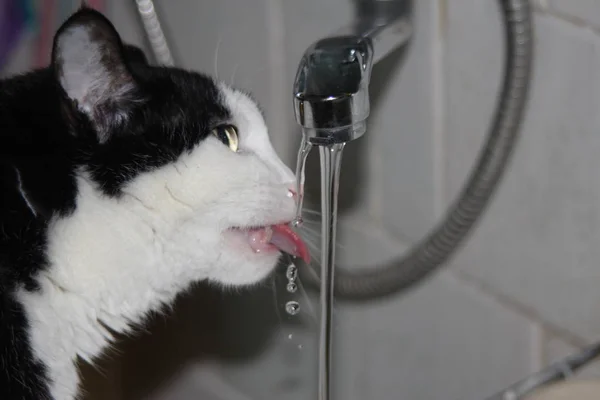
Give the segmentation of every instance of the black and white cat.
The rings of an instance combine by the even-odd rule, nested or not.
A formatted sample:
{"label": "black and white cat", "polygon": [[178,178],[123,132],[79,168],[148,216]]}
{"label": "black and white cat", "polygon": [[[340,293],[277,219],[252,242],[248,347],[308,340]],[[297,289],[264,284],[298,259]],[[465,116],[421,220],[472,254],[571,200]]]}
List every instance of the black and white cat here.
{"label": "black and white cat", "polygon": [[0,82],[0,399],[76,399],[79,381],[75,360],[80,357],[91,362],[111,341],[111,331],[126,332],[149,312],[170,301],[194,281],[207,280],[224,285],[246,285],[256,283],[272,272],[282,251],[307,259],[307,247],[287,225],[295,216],[296,197],[294,175],[273,151],[261,111],[249,96],[198,73],[148,65],[139,49],[124,45],[111,23],[97,12],[83,7],[66,21],[55,35],[51,66]]}

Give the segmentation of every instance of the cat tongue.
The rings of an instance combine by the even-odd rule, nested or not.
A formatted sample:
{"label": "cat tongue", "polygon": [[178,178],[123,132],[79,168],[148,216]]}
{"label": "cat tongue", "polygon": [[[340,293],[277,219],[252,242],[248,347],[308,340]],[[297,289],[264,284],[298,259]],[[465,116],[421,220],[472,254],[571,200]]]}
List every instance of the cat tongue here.
{"label": "cat tongue", "polygon": [[310,255],[306,245],[296,232],[287,224],[271,225],[272,235],[270,242],[273,245],[283,252],[287,253],[293,256],[298,257],[305,261],[308,265],[310,262]]}
{"label": "cat tongue", "polygon": [[310,261],[310,256],[306,245],[296,232],[293,231],[291,227],[285,224],[280,224],[249,231],[248,240],[251,247],[258,252],[267,250],[269,246],[273,246],[277,248],[281,251],[302,259],[308,264]]}

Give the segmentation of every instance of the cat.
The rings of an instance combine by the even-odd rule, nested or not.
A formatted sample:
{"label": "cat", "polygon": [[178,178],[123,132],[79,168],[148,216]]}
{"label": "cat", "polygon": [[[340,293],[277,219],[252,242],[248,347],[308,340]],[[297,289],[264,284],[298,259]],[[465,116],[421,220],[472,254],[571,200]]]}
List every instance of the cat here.
{"label": "cat", "polygon": [[263,280],[273,271],[283,252],[308,260],[308,249],[288,223],[295,217],[297,194],[294,175],[273,149],[261,110],[249,95],[199,73],[149,64],[140,48],[124,44],[112,23],[103,14],[84,6],[71,15],[55,33],[50,66],[0,81],[0,399],[70,400],[79,397],[78,357],[91,363],[113,339],[113,333],[130,332],[151,311],[169,303],[194,282],[204,280],[226,286],[253,285]]}

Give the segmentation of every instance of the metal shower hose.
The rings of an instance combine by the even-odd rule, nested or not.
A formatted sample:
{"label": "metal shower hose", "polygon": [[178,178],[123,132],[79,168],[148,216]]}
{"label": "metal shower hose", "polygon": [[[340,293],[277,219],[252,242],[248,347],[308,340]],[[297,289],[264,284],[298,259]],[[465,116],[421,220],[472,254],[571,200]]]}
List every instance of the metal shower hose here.
{"label": "metal shower hose", "polygon": [[[451,257],[465,239],[488,204],[505,170],[517,139],[527,99],[532,65],[533,41],[531,12],[529,0],[498,0],[503,18],[506,54],[503,83],[492,124],[485,144],[457,200],[450,206],[444,219],[403,257],[392,264],[350,272],[336,268],[335,296],[351,299],[367,299],[376,298],[406,290],[426,278]],[[165,50],[170,55],[152,0],[137,0],[138,8],[157,60],[165,59]],[[317,277],[305,273],[305,280],[315,287]],[[142,13],[141,2],[146,5]]]}

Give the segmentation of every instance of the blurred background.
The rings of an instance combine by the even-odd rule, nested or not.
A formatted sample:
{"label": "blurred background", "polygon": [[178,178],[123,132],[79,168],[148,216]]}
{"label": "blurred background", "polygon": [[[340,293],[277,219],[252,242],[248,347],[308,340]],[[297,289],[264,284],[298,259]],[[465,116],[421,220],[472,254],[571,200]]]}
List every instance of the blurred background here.
{"label": "blurred background", "polygon": [[[530,100],[515,154],[494,200],[469,241],[444,270],[410,291],[383,300],[353,303],[337,302],[334,383],[335,399],[375,399],[480,400],[600,337],[600,81],[600,2],[593,0],[533,0],[535,31],[535,65]],[[495,106],[504,60],[500,14],[496,2],[476,0],[418,0],[414,10],[415,33],[410,45],[403,53],[393,54],[374,68],[371,87],[372,111],[366,136],[347,145],[342,172],[339,264],[345,268],[362,267],[398,257],[433,226],[459,191],[480,149]],[[285,317],[285,279],[283,269],[258,288],[231,292],[199,285],[179,299],[171,311],[155,316],[133,337],[121,338],[95,369],[82,364],[86,399],[226,400],[315,399],[316,360],[314,300],[302,290],[295,294],[303,307],[299,317]],[[311,43],[349,21],[353,10],[350,0],[154,0],[179,66],[207,73],[252,92],[264,109],[274,145],[283,159],[294,168],[300,133],[292,111],[292,82],[302,54]],[[10,24],[4,12],[0,65],[3,77],[48,63],[52,33],[78,5],[78,1],[27,1]],[[133,0],[89,1],[113,21],[125,41],[141,46],[151,56]],[[318,186],[319,178],[313,153],[306,184]],[[584,376],[600,376],[600,366],[593,365],[582,372]]]}

